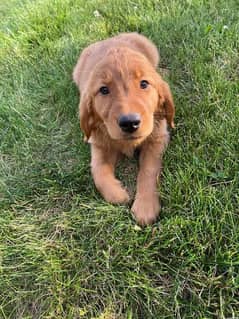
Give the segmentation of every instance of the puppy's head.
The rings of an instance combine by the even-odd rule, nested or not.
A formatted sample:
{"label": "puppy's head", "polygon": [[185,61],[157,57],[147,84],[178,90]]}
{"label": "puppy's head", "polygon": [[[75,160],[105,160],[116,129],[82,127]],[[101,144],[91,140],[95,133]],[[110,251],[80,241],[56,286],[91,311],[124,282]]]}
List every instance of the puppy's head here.
{"label": "puppy's head", "polygon": [[80,117],[81,127],[88,139],[92,130],[96,127],[99,122],[104,123],[110,137],[115,140],[142,140],[152,133],[154,121],[154,114],[158,112],[164,115],[169,125],[174,127],[174,106],[173,101],[169,87],[162,79],[145,56],[128,48],[111,48],[105,57],[96,65],[92,71],[87,85],[81,97],[80,108]]}

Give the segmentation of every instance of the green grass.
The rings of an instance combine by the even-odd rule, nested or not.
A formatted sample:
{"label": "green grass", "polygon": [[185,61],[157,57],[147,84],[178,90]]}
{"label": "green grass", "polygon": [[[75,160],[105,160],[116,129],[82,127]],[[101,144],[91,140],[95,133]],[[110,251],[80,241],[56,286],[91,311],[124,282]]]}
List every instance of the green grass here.
{"label": "green grass", "polygon": [[[0,4],[0,76],[1,80],[0,103],[0,318],[32,319],[45,318],[96,318],[100,319],[125,318],[129,319],[160,318],[239,318],[239,313],[239,131],[239,1],[205,0],[174,1],[170,0],[153,1],[149,0],[122,1],[44,0],[26,1],[10,0]],[[106,203],[95,189],[89,171],[89,146],[83,143],[77,116],[78,94],[71,78],[72,70],[80,52],[85,45],[123,31],[138,31],[151,38],[161,50],[161,67],[167,67],[169,71],[167,78],[173,92],[177,109],[176,128],[164,159],[164,168],[160,190],[163,206],[159,221],[152,226],[143,229],[136,227],[128,206],[114,206]],[[134,171],[134,165],[125,163],[119,173],[127,183],[129,169]],[[95,17],[94,10],[100,12],[100,17]]]}

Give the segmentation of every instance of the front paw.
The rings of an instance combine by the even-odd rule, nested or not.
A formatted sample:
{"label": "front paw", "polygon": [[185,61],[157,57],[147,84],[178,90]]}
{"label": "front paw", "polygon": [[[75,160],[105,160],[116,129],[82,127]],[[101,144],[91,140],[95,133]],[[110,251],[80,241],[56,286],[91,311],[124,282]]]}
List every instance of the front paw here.
{"label": "front paw", "polygon": [[136,198],[131,209],[133,213],[138,224],[143,225],[148,225],[154,223],[157,218],[159,214],[160,210],[160,205],[158,196],[154,195],[156,196],[149,196],[143,197],[145,196],[140,196],[136,197]]}
{"label": "front paw", "polygon": [[114,181],[97,187],[106,201],[114,204],[118,204],[125,203],[129,202],[130,198],[126,190],[123,188],[118,180],[116,180]]}

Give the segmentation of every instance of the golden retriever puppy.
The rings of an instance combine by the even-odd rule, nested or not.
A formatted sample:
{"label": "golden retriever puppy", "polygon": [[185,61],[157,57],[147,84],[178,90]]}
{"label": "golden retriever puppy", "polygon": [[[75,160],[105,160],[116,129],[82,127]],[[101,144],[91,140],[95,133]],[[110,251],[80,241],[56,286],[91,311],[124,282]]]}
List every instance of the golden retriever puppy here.
{"label": "golden retriever puppy", "polygon": [[113,203],[127,203],[130,199],[128,193],[122,186],[120,182],[114,175],[115,165],[121,154],[131,156],[136,148],[140,150],[139,169],[135,199],[131,209],[138,223],[144,226],[155,221],[160,211],[160,204],[157,191],[157,179],[160,173],[162,156],[169,139],[167,125],[174,127],[174,118],[175,110],[172,96],[168,85],[160,76],[156,70],[159,60],[159,55],[157,49],[153,43],[145,37],[136,33],[124,33],[114,37],[94,43],[84,49],[73,72],[73,78],[79,89],[81,95],[79,108],[80,112],[80,124],[86,139],[91,145],[91,170],[95,185],[106,201]]}

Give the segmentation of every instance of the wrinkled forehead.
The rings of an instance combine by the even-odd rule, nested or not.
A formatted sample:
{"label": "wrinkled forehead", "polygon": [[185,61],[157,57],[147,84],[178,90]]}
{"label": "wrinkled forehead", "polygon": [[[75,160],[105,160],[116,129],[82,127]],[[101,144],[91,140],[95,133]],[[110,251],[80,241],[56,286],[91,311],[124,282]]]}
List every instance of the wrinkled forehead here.
{"label": "wrinkled forehead", "polygon": [[131,50],[127,48],[115,48],[109,50],[104,58],[98,65],[96,69],[96,75],[98,79],[102,81],[106,84],[115,81],[121,81],[119,80],[127,81],[133,79],[141,78],[148,73],[152,73],[152,68],[149,62],[143,55]]}

